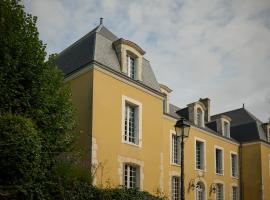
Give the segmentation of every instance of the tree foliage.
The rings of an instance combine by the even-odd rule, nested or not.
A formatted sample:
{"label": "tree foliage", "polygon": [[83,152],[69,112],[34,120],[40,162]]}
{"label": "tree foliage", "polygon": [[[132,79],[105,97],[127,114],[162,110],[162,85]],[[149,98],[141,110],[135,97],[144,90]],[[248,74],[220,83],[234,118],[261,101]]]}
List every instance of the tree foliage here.
{"label": "tree foliage", "polygon": [[[14,0],[0,0],[0,7],[0,81],[0,116],[7,116],[1,120],[10,120],[10,123],[1,123],[0,130],[5,131],[1,135],[0,141],[7,143],[14,140],[19,139],[23,142],[28,141],[17,146],[2,145],[0,155],[4,152],[10,154],[10,158],[17,158],[9,160],[6,155],[6,162],[2,158],[0,165],[4,167],[13,166],[11,175],[8,170],[1,170],[1,177],[10,177],[12,174],[12,181],[20,183],[22,188],[27,188],[28,181],[22,181],[27,177],[31,170],[38,174],[38,179],[33,178],[32,185],[35,185],[36,191],[32,191],[30,196],[24,197],[28,199],[49,199],[47,189],[52,182],[51,177],[52,170],[57,162],[59,156],[71,151],[74,138],[74,129],[75,125],[74,116],[74,111],[71,100],[71,93],[68,87],[64,82],[64,77],[62,73],[54,64],[52,55],[47,62],[45,60],[45,45],[40,41],[36,23],[37,18],[25,13],[20,1]],[[36,144],[40,144],[40,159],[43,163],[34,162],[33,165],[24,168],[25,165],[32,162],[32,157],[27,156],[32,146],[35,151]],[[5,184],[10,184],[3,181],[0,186],[2,188],[7,188]],[[19,150],[25,153],[21,155],[17,154]],[[18,126],[20,125],[23,132],[19,132]],[[25,126],[21,125],[25,119]],[[25,195],[30,195],[26,191]],[[38,142],[34,143],[35,138]],[[19,163],[23,163],[22,167]]]}
{"label": "tree foliage", "polygon": [[0,171],[1,173],[0,182],[2,193],[6,193],[4,194],[13,196],[13,193],[18,193],[18,191],[25,194],[27,190],[30,190],[33,185],[39,174],[38,170],[40,165],[41,157],[41,143],[36,130],[31,120],[21,116],[9,114],[5,114],[0,116],[0,150],[1,154],[0,159]]}

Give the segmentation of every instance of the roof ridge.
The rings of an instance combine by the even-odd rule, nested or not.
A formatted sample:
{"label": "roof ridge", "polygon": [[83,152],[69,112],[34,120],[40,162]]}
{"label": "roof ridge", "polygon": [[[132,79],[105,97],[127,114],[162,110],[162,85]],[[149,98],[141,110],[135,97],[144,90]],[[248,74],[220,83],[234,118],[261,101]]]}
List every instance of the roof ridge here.
{"label": "roof ridge", "polygon": [[67,47],[58,54],[58,56],[59,56],[69,49],[75,46],[81,41],[87,37],[91,35],[96,32],[96,30],[102,25],[100,25],[96,27],[90,31],[82,37],[73,43],[69,46]]}
{"label": "roof ridge", "polygon": [[[98,33],[104,37],[112,41],[114,41],[118,39],[118,37],[113,33],[105,26],[102,24],[98,27],[97,26],[97,30],[94,32]],[[107,33],[110,35],[106,35],[106,31]],[[105,34],[104,32],[105,30]]]}
{"label": "roof ridge", "polygon": [[264,123],[249,111],[248,110],[244,108],[244,109],[249,116],[257,122],[262,123],[260,124]]}
{"label": "roof ridge", "polygon": [[244,109],[242,108],[238,108],[236,109],[232,109],[234,110],[227,111],[213,115],[210,117],[218,116],[219,115],[223,115],[221,114],[226,115],[225,113],[233,112],[239,110]]}

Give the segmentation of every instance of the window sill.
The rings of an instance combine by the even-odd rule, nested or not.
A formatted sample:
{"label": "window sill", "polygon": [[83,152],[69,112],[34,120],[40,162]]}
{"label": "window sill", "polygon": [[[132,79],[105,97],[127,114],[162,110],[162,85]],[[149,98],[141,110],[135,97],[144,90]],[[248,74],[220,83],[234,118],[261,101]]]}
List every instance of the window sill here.
{"label": "window sill", "polygon": [[232,179],[234,179],[238,180],[239,178],[239,176],[231,176]]}
{"label": "window sill", "polygon": [[206,167],[205,169],[201,169],[195,168],[196,171],[201,172],[206,172]]}
{"label": "window sill", "polygon": [[140,148],[139,144],[135,144],[130,142],[124,141],[121,143],[125,144],[135,147],[136,147]]}
{"label": "window sill", "polygon": [[218,176],[224,176],[224,173],[214,173]]}
{"label": "window sill", "polygon": [[172,166],[181,167],[181,164],[174,163],[170,163]]}

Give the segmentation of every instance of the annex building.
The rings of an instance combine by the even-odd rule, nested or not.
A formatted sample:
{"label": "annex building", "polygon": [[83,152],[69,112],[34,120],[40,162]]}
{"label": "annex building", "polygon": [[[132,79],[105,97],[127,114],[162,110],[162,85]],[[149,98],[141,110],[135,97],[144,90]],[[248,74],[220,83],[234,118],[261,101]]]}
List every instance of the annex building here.
{"label": "annex building", "polygon": [[111,32],[101,23],[100,25],[61,52],[57,58],[56,63],[65,74],[66,80],[71,86],[72,99],[77,111],[78,128],[81,132],[79,143],[84,153],[83,159],[89,162],[95,176],[94,184],[102,187],[123,185],[129,188],[136,187],[154,194],[164,194],[170,199],[175,200],[180,199],[180,150],[179,139],[176,135],[174,125],[180,117],[186,118],[191,126],[188,138],[185,139],[185,193],[186,199],[195,200],[264,200],[270,200],[270,122],[263,123],[243,107],[238,109],[212,116],[210,99],[203,98],[182,107],[170,104],[170,88],[158,82],[148,60],[144,58],[145,51],[134,42],[118,37]]}

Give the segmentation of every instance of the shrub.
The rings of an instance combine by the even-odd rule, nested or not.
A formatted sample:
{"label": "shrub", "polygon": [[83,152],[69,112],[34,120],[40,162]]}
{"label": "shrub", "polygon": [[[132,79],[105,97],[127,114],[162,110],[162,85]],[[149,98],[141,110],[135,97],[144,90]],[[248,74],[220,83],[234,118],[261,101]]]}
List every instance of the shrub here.
{"label": "shrub", "polygon": [[0,159],[0,170],[1,174],[0,179],[0,188],[1,192],[7,195],[16,196],[24,196],[30,191],[33,184],[38,175],[39,171],[38,171],[40,163],[41,144],[36,130],[31,120],[19,115],[13,115],[8,113],[0,116]]}

